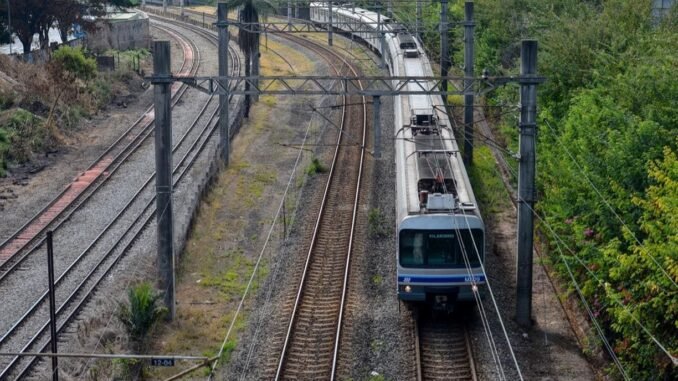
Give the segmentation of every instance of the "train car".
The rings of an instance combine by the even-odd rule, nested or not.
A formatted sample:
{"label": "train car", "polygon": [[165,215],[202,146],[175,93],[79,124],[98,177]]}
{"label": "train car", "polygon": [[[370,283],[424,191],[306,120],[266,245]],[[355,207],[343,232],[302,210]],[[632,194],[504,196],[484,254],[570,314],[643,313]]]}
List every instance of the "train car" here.
{"label": "train car", "polygon": [[[438,309],[451,310],[458,301],[471,301],[480,295],[479,285],[484,284],[486,279],[482,266],[485,250],[485,228],[453,133],[440,96],[418,95],[396,96],[394,100],[396,181],[397,249],[397,292],[399,299],[409,303],[428,303]],[[404,30],[402,26],[390,19],[360,8],[333,6],[333,20],[339,21],[338,27],[359,31],[369,29],[386,31],[382,38],[380,34],[360,32],[354,33],[374,50],[385,55],[391,75],[416,77],[433,76],[431,65],[419,41]],[[311,3],[311,19],[318,22],[328,22],[328,3]],[[432,83],[410,83],[409,88],[432,88]]]}

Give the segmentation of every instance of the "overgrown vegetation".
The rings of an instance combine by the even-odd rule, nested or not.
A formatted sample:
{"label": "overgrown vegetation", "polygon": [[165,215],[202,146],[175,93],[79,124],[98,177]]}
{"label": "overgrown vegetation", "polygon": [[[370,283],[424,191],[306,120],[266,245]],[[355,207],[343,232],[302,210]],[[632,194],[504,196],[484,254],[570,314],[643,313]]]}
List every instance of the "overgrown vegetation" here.
{"label": "overgrown vegetation", "polygon": [[160,305],[162,296],[154,290],[150,283],[143,282],[128,289],[128,303],[120,303],[118,313],[118,317],[125,327],[131,339],[136,343],[142,347],[144,340],[149,333],[155,322],[167,313],[167,309]]}
{"label": "overgrown vegetation", "polygon": [[63,46],[53,53],[51,62],[44,64],[30,64],[5,56],[0,56],[0,130],[8,144],[0,144],[0,176],[5,176],[9,164],[25,164],[49,152],[58,150],[63,143],[70,144],[82,120],[89,118],[107,105],[130,84],[135,75],[128,63],[134,58],[135,63],[147,60],[149,55],[148,51],[143,49],[121,53],[123,63],[122,67],[111,73],[97,73],[95,61],[79,48]]}
{"label": "overgrown vegetation", "polygon": [[[549,79],[539,89],[538,213],[546,218],[540,229],[549,235],[554,263],[564,279],[572,283],[567,266],[571,269],[574,280],[583,292],[629,378],[641,380],[678,379],[678,368],[670,361],[678,352],[678,220],[678,165],[675,158],[678,145],[678,53],[677,6],[660,21],[651,14],[652,1],[612,0],[476,0],[476,74],[486,68],[491,75],[513,75],[519,72],[520,39],[536,37],[539,41],[539,73]],[[507,107],[493,107],[488,116],[500,122],[501,139],[514,151],[517,144],[517,113],[506,113]],[[439,20],[439,5],[425,10],[425,44],[436,50],[438,37],[430,27]],[[519,101],[515,87],[507,87],[495,92],[485,101],[491,106],[515,105]],[[398,19],[413,22],[414,5],[394,2]],[[462,20],[463,1],[450,2],[450,21]],[[475,161],[480,166],[471,170],[477,181],[486,163]],[[462,62],[463,51],[452,52],[451,62]],[[609,367],[610,375],[621,377],[616,367]],[[487,196],[484,189],[475,187],[480,198]],[[452,45],[463,46],[458,38]]]}
{"label": "overgrown vegetation", "polygon": [[309,163],[309,164],[305,170],[305,173],[310,176],[311,176],[318,173],[324,173],[328,170],[327,169],[324,165],[321,164],[318,158],[312,158],[311,163]]}
{"label": "overgrown vegetation", "polygon": [[387,235],[389,230],[387,222],[385,217],[379,208],[371,208],[368,213],[368,232],[369,236],[374,238],[383,237]]}

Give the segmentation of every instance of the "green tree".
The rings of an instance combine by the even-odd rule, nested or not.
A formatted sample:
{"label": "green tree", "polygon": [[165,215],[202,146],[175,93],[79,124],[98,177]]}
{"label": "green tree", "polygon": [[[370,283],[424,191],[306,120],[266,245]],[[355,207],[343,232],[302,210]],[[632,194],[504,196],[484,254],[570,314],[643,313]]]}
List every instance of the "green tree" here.
{"label": "green tree", "polygon": [[678,354],[678,291],[659,266],[676,282],[678,278],[678,206],[678,162],[675,151],[666,146],[663,159],[650,163],[649,173],[653,183],[647,190],[647,196],[634,198],[633,203],[642,210],[640,225],[646,237],[641,244],[631,240],[631,248],[625,252],[615,251],[607,254],[613,257],[614,263],[610,268],[610,287],[606,288],[607,297],[620,301],[625,307],[612,303],[608,309],[612,321],[611,326],[615,334],[617,352],[636,379],[656,380],[678,378],[678,371],[669,358],[636,322],[641,322],[672,355]]}

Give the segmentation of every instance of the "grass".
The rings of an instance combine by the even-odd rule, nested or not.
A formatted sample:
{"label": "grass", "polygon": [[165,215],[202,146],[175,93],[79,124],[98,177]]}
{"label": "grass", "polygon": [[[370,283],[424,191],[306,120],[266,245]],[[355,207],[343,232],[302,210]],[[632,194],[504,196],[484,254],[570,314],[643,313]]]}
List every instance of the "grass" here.
{"label": "grass", "polygon": [[30,160],[34,153],[41,152],[48,148],[53,139],[48,129],[44,127],[43,120],[30,112],[20,108],[14,108],[0,113],[0,129],[4,130],[5,139],[7,145],[3,151],[0,160],[10,162],[24,163]]}
{"label": "grass", "polygon": [[305,170],[305,173],[310,176],[320,173],[325,173],[328,169],[320,163],[319,159],[317,158],[313,158]]}
{"label": "grass", "polygon": [[374,238],[380,237],[384,237],[388,232],[388,226],[385,217],[378,208],[371,208],[368,213],[368,235]]}
{"label": "grass", "polygon": [[490,150],[487,146],[476,146],[474,150],[473,161],[474,164],[470,167],[469,174],[476,198],[485,210],[490,213],[496,213],[509,207],[509,199],[501,178],[499,174],[493,157]]}

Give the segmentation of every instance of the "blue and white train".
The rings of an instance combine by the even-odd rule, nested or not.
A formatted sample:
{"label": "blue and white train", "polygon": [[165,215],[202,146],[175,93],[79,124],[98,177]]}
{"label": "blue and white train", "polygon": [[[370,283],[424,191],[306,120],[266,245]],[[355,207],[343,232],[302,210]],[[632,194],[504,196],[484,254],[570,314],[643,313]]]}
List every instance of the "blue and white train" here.
{"label": "blue and white train", "polygon": [[[397,257],[398,297],[405,302],[425,302],[439,309],[452,309],[456,301],[473,301],[479,294],[473,294],[486,280],[482,266],[485,250],[485,228],[454,136],[440,96],[420,95],[403,95],[394,98],[395,122],[394,126],[396,171]],[[336,30],[345,32],[355,30],[354,37],[358,37],[375,51],[383,55],[393,77],[414,77],[433,76],[430,62],[419,41],[393,20],[376,12],[345,5],[333,5],[333,22],[337,23]],[[327,1],[310,4],[310,20],[321,23],[329,22]],[[427,82],[408,85],[415,87],[432,88],[432,84]],[[380,33],[367,33],[359,31],[379,29],[386,32],[382,38]]]}

